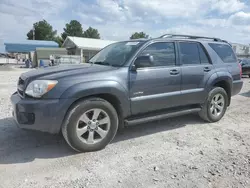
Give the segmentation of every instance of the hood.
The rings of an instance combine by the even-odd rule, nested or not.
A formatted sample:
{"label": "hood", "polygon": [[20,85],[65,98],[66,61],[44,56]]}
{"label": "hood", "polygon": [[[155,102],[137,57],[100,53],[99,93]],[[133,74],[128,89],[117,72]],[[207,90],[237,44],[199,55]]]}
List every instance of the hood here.
{"label": "hood", "polygon": [[100,72],[108,71],[113,69],[117,69],[117,67],[108,66],[92,64],[84,63],[85,64],[77,65],[63,65],[45,68],[31,71],[24,73],[20,77],[24,80],[28,79],[29,80],[34,80],[38,78],[41,79],[59,79],[63,77],[73,76],[85,74]]}

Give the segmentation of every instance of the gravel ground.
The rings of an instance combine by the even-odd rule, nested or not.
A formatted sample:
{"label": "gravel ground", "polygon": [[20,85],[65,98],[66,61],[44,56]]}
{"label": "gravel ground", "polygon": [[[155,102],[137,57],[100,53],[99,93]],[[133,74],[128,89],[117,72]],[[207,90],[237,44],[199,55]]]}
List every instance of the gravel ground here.
{"label": "gravel ground", "polygon": [[242,93],[232,98],[232,103],[225,116],[220,122],[211,124],[205,123],[195,114],[137,126],[124,129],[104,150],[98,152],[77,154],[69,148],[61,136],[55,136],[39,132],[25,131],[17,128],[11,117],[11,108],[9,97],[16,89],[16,82],[19,75],[24,70],[0,71],[0,184],[1,188],[37,188],[102,187],[112,188],[123,187],[189,187],[214,187],[222,188],[229,187],[239,187],[246,188],[250,187],[250,83],[250,79],[244,78],[244,87]]}

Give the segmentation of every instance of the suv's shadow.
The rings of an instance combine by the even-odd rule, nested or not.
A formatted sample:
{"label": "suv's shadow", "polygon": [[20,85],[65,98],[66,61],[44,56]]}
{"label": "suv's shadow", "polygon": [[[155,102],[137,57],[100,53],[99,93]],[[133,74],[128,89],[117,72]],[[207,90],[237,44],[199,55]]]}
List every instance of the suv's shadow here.
{"label": "suv's shadow", "polygon": [[246,97],[250,97],[250,91],[244,93],[240,93],[240,95]]}
{"label": "suv's shadow", "polygon": [[[22,130],[16,127],[14,120],[11,118],[4,119],[0,119],[0,164],[24,163],[32,161],[36,158],[57,158],[77,154],[70,149],[66,143],[61,135],[50,135],[50,134],[32,131]],[[114,139],[111,144],[117,142],[152,134],[159,132],[167,131],[185,126],[191,124],[204,123],[198,116],[194,115],[185,116],[144,124],[126,128],[119,132]]]}

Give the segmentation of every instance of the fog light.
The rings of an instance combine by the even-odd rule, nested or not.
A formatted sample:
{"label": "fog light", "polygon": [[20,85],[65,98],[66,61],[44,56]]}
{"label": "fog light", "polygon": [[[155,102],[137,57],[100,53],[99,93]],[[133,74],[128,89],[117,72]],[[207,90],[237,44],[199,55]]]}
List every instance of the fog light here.
{"label": "fog light", "polygon": [[20,112],[18,114],[18,122],[21,124],[34,124],[35,120],[35,116],[34,113],[30,113]]}

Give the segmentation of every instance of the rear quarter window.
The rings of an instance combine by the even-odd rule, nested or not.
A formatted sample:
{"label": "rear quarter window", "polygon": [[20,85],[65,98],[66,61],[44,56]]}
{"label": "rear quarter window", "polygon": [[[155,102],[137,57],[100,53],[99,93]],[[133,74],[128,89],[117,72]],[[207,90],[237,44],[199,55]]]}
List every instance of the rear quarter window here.
{"label": "rear quarter window", "polygon": [[209,43],[209,45],[217,54],[222,60],[225,63],[237,63],[237,59],[234,53],[232,48],[228,45],[224,44],[221,44]]}

